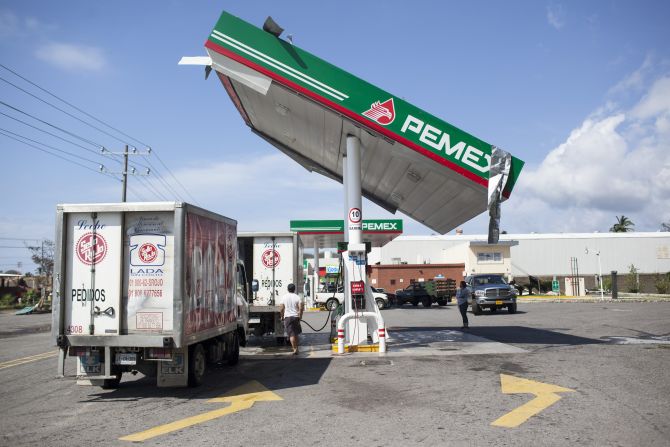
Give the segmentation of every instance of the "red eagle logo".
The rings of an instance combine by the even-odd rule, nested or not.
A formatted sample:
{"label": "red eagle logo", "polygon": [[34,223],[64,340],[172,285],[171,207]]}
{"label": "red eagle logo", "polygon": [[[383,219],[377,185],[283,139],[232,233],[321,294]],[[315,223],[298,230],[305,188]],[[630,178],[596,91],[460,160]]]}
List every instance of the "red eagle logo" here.
{"label": "red eagle logo", "polygon": [[374,102],[371,106],[369,110],[363,112],[362,114],[367,117],[385,126],[393,122],[395,115],[394,105],[393,98],[391,98],[381,104],[379,101]]}

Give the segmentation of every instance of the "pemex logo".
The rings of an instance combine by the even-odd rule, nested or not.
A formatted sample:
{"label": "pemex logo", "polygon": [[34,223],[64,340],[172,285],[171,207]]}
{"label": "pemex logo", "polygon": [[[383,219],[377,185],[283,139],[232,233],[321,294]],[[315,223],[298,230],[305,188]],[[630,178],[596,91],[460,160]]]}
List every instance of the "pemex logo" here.
{"label": "pemex logo", "polygon": [[374,102],[371,106],[369,110],[363,112],[362,114],[378,123],[386,126],[394,121],[395,115],[394,105],[393,98],[391,98],[382,103],[378,101]]}

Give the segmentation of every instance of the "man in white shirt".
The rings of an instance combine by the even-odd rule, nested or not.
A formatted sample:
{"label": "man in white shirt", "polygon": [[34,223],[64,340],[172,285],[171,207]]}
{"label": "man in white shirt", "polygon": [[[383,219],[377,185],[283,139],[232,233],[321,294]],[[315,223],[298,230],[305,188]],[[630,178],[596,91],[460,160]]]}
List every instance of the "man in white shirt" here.
{"label": "man in white shirt", "polygon": [[299,335],[302,332],[300,322],[304,309],[304,304],[300,298],[295,292],[295,284],[289,284],[287,288],[289,292],[281,297],[280,311],[281,317],[283,319],[286,332],[289,337],[290,342],[293,349],[293,354],[298,355]]}

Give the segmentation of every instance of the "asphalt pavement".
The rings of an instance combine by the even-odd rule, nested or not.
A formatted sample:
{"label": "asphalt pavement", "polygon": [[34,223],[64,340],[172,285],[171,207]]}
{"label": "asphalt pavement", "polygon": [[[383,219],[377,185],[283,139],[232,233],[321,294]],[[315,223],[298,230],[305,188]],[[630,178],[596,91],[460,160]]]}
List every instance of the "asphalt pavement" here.
{"label": "asphalt pavement", "polygon": [[[319,446],[341,445],[392,446],[435,445],[670,446],[670,318],[670,303],[605,303],[531,303],[522,305],[516,315],[503,312],[469,315],[472,327],[464,334],[456,307],[426,309],[409,307],[382,311],[391,336],[389,355],[369,354],[326,355],[327,334],[316,334],[306,328],[304,351],[297,357],[257,340],[243,354],[238,366],[210,368],[203,386],[193,389],[156,388],[154,379],[125,375],[118,391],[75,385],[73,359],[68,359],[67,378],[56,379],[56,359],[48,330],[50,315],[0,315],[0,395],[4,411],[0,423],[0,445],[130,445],[129,437],[141,433],[144,445]],[[325,322],[327,312],[306,313],[305,319],[317,328]]]}

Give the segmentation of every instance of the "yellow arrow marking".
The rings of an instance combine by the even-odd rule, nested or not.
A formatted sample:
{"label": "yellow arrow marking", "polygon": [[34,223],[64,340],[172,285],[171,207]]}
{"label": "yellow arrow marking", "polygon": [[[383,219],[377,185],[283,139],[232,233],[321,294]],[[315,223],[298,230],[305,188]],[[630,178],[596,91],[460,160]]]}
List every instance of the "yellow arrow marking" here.
{"label": "yellow arrow marking", "polygon": [[208,421],[233,413],[250,408],[255,402],[264,401],[272,401],[283,400],[281,397],[269,390],[257,381],[251,381],[246,384],[229,391],[226,395],[208,400],[207,403],[231,403],[228,407],[207,412],[159,426],[140,432],[119,438],[120,440],[138,442]]}
{"label": "yellow arrow marking", "polygon": [[500,374],[501,382],[501,389],[504,394],[515,394],[522,393],[535,395],[536,397],[530,401],[508,413],[491,423],[491,425],[500,427],[513,428],[517,427],[528,420],[531,417],[541,412],[561,399],[556,393],[567,392],[574,392],[574,390],[558,386],[516,377],[504,374]]}

